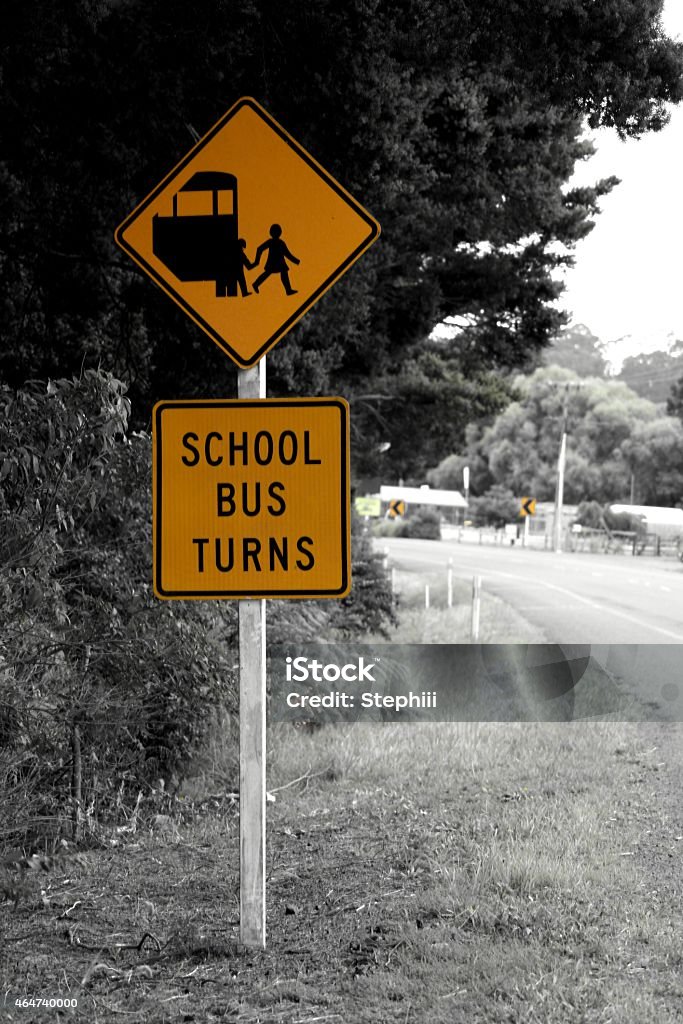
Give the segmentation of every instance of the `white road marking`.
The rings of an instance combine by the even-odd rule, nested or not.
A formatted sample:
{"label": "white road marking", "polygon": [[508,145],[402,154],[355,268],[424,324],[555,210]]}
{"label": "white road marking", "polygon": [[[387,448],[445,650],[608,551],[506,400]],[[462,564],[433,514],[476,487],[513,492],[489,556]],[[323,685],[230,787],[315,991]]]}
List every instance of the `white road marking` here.
{"label": "white road marking", "polygon": [[[607,607],[603,604],[584,597],[562,587],[535,579],[534,584],[543,586],[548,589],[556,591],[599,611],[635,624],[642,628],[643,624],[648,629],[674,639],[679,642],[683,642],[683,634],[650,624],[644,624],[641,619],[633,615]],[[517,580],[521,577],[500,570],[490,569],[486,573]],[[482,584],[486,576],[482,573]]]}

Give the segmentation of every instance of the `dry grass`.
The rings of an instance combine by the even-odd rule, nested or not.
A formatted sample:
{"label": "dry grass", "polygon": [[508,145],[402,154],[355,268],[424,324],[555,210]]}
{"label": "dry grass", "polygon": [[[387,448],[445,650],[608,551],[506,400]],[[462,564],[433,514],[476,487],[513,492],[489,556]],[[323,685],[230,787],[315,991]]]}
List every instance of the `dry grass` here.
{"label": "dry grass", "polygon": [[[513,1021],[573,1024],[679,1019],[683,989],[675,874],[670,854],[680,852],[669,800],[680,773],[680,731],[613,723],[514,725],[492,724],[330,726],[309,737],[283,725],[270,729],[268,867],[268,950],[247,951],[238,944],[238,843],[236,803],[207,776],[186,790],[174,828],[140,814],[138,831],[117,848],[98,854],[91,869],[39,879],[15,909],[6,903],[2,919],[3,981],[11,996],[71,994],[80,1002],[74,1018],[98,1024],[123,1018],[159,1022],[231,1020],[245,1023],[334,1021],[454,1024]],[[10,1003],[4,1011],[9,1021],[55,1020],[55,1011],[24,1010]]]}

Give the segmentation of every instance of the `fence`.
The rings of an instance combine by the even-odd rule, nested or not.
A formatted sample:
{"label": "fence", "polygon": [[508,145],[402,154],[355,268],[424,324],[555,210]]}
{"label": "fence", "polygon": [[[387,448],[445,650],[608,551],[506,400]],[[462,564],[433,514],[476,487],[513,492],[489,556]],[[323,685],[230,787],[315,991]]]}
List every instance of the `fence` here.
{"label": "fence", "polygon": [[[603,553],[658,556],[683,558],[683,538],[664,538],[654,533],[640,534],[633,531],[607,531],[598,529],[584,528],[579,532],[573,532],[568,526],[562,533],[562,550],[569,552]],[[551,534],[530,532],[525,543],[522,526],[515,535],[503,529],[453,526],[442,524],[442,538],[446,540],[489,546],[524,546],[539,550],[552,550],[553,539]]]}

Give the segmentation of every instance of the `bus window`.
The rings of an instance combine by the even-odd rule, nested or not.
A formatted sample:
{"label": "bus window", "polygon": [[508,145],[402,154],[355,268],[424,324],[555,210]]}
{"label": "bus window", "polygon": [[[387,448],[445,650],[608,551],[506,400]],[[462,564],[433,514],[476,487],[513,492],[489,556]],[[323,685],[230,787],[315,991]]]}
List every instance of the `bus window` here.
{"label": "bus window", "polygon": [[177,195],[177,214],[180,216],[211,216],[213,212],[212,193],[209,191],[180,191]]}
{"label": "bus window", "polygon": [[234,192],[226,190],[218,191],[218,215],[232,215],[234,212]]}

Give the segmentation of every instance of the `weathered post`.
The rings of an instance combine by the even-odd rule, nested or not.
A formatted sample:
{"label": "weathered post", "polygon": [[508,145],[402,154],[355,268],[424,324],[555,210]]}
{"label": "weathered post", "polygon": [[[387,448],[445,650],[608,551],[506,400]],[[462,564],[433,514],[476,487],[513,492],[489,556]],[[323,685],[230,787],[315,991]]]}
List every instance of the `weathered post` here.
{"label": "weathered post", "polygon": [[[240,820],[240,938],[243,945],[266,948],[265,895],[266,781],[265,777],[266,707],[266,601],[261,599],[247,599],[238,602],[239,652]],[[240,399],[265,397],[265,356],[255,367],[238,371],[238,395]]]}
{"label": "weathered post", "polygon": [[473,642],[477,642],[479,638],[480,616],[481,588],[481,576],[473,576],[472,601],[471,628],[471,638]]}

